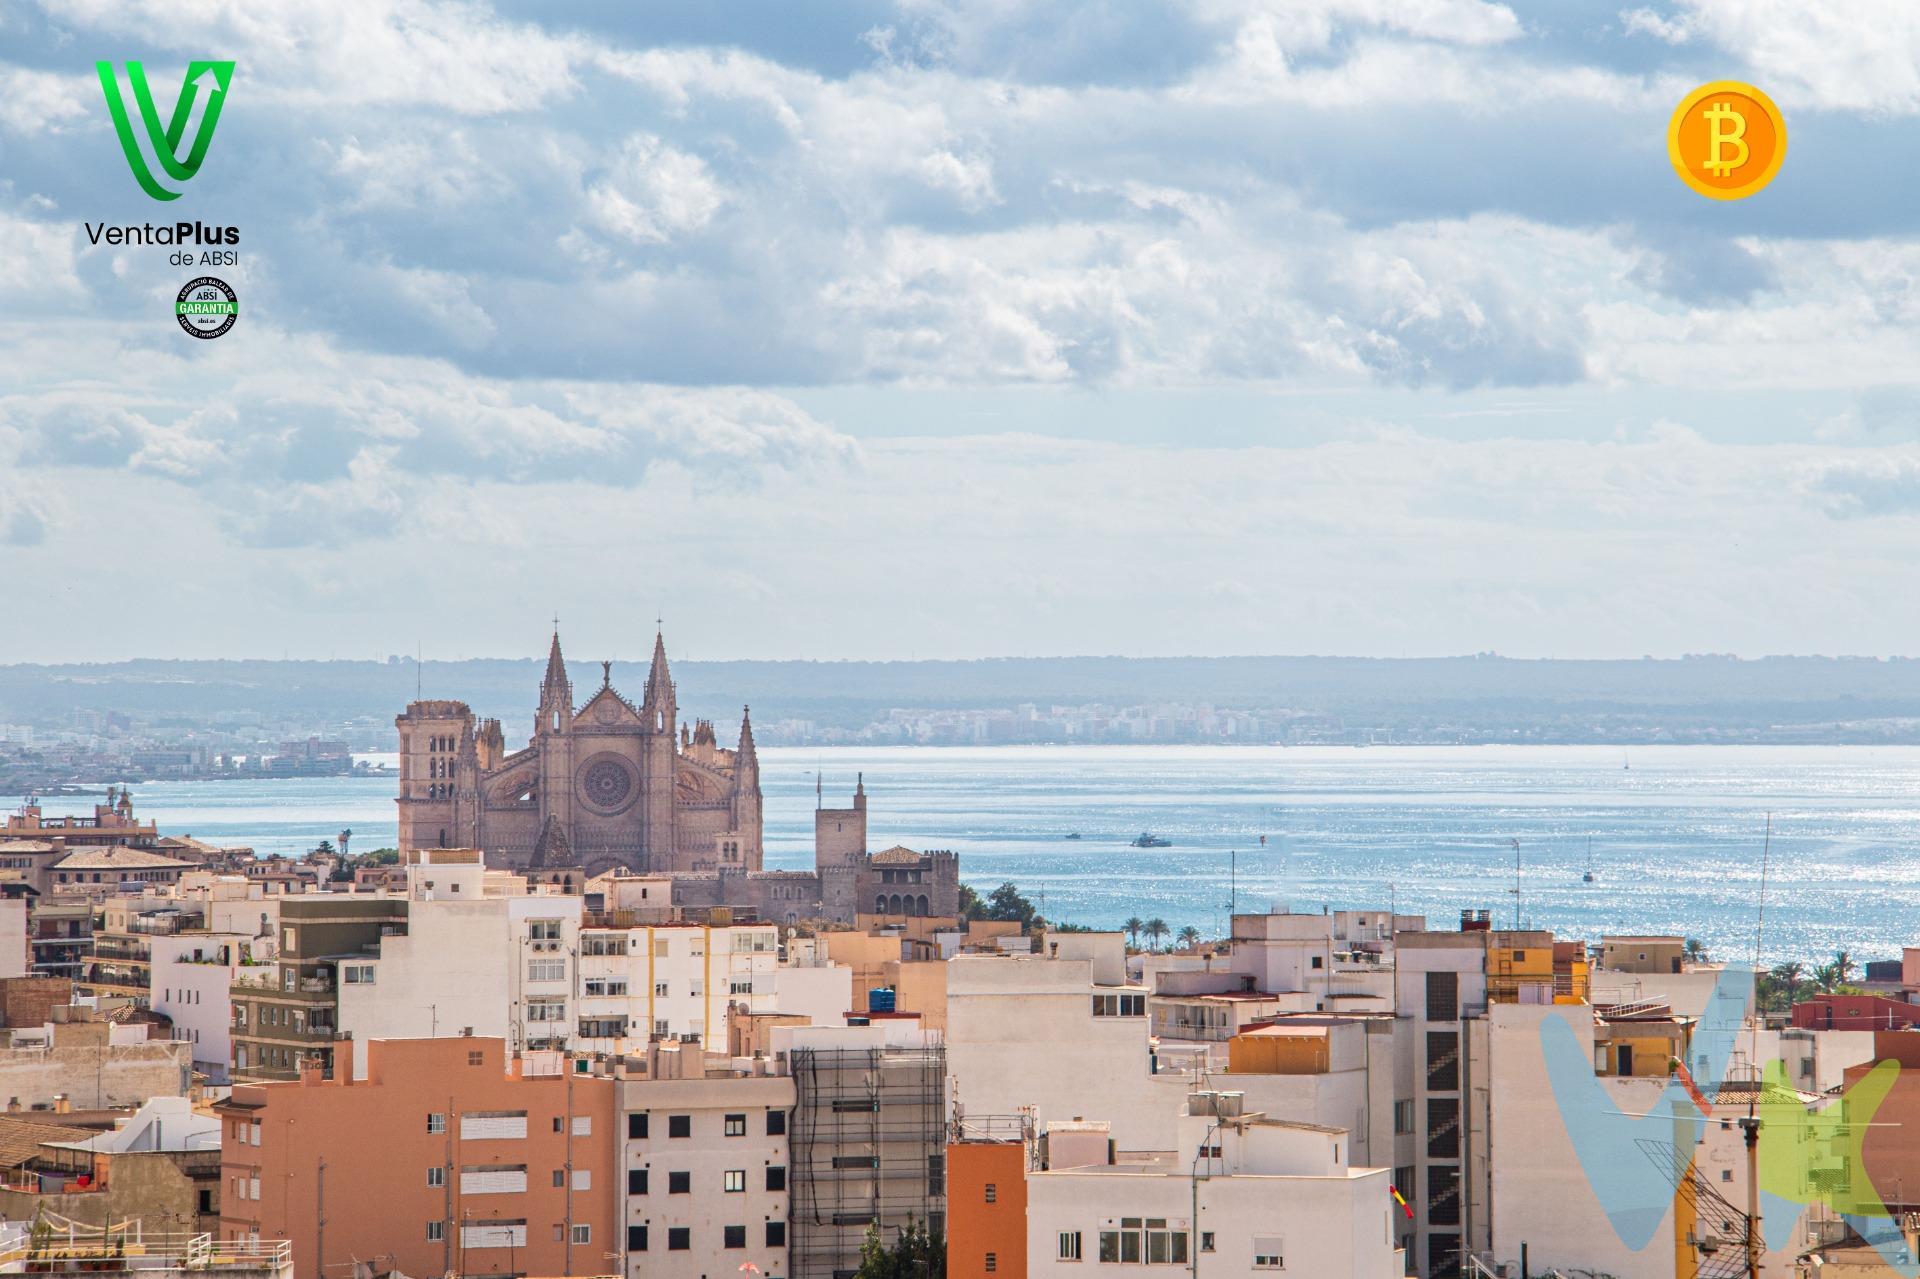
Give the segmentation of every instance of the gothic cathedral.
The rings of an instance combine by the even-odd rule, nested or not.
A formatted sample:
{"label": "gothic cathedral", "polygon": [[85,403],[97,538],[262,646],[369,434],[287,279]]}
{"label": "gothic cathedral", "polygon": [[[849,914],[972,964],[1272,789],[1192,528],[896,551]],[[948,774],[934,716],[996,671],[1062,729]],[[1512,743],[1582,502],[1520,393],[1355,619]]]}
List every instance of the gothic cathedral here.
{"label": "gothic cathedral", "polygon": [[761,778],[749,718],[744,712],[735,749],[719,748],[711,722],[680,726],[663,640],[658,634],[643,697],[637,706],[613,688],[607,662],[601,687],[576,710],[556,631],[539,700],[533,736],[525,749],[507,754],[499,720],[477,720],[468,705],[459,701],[416,700],[396,720],[400,741],[399,837],[401,848],[468,847],[484,850],[490,865],[513,868],[580,866],[591,876],[620,866],[639,873],[747,875],[762,869]]}

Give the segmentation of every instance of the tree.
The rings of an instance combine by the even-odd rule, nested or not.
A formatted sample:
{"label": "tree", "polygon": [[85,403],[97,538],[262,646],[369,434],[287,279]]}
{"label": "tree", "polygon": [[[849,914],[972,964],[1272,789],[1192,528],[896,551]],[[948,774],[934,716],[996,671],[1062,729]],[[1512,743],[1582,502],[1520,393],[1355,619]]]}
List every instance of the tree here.
{"label": "tree", "polygon": [[961,918],[969,920],[979,920],[987,918],[986,907],[972,887],[963,883],[958,888],[958,910]]}
{"label": "tree", "polygon": [[1181,947],[1190,951],[1197,948],[1201,939],[1201,934],[1196,926],[1189,924],[1180,929],[1177,936],[1178,941]]}
{"label": "tree", "polygon": [[1125,922],[1124,927],[1129,939],[1129,946],[1134,949],[1138,949],[1139,937],[1145,926],[1145,922],[1139,916],[1131,916]]}
{"label": "tree", "polygon": [[856,1273],[856,1279],[945,1279],[945,1244],[942,1234],[930,1231],[916,1220],[901,1229],[892,1246],[885,1244],[877,1223],[869,1226],[861,1250],[861,1263]]}
{"label": "tree", "polygon": [[1033,903],[1021,894],[1015,884],[1009,881],[994,889],[986,900],[986,918],[993,920],[1020,923],[1023,929],[1031,926],[1036,913]]}
{"label": "tree", "polygon": [[1709,956],[1704,946],[1699,939],[1690,937],[1685,940],[1684,947],[1684,956],[1687,961],[1694,964],[1701,964],[1709,962]]}
{"label": "tree", "polygon": [[1832,962],[1818,966],[1814,971],[1813,978],[1814,982],[1822,992],[1832,993],[1841,982],[1838,966]]}
{"label": "tree", "polygon": [[336,851],[332,842],[328,839],[323,838],[313,851],[316,854],[333,855]]}
{"label": "tree", "polygon": [[1836,974],[1836,985],[1843,985],[1849,982],[1857,966],[1846,949],[1841,949],[1836,951],[1833,957],[1832,964]]}
{"label": "tree", "polygon": [[1170,930],[1163,918],[1155,917],[1148,921],[1144,928],[1144,931],[1156,950],[1160,947],[1158,943],[1168,936]]}

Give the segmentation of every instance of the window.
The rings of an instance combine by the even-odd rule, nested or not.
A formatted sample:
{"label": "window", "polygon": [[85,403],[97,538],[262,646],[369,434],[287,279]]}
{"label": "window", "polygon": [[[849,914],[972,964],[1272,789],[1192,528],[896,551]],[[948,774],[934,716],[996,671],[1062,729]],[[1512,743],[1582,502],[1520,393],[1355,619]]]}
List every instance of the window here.
{"label": "window", "polygon": [[690,1249],[690,1229],[685,1227],[671,1227],[669,1231],[669,1251],[685,1251]]}
{"label": "window", "polygon": [[669,985],[666,981],[656,982],[654,993],[656,997],[665,998],[669,996]]}
{"label": "window", "polygon": [[1082,1261],[1082,1237],[1079,1231],[1072,1232],[1060,1232],[1058,1236],[1058,1259],[1065,1261]]}
{"label": "window", "polygon": [[690,1194],[690,1171],[669,1171],[669,1194]]}
{"label": "window", "polygon": [[479,1050],[468,1051],[467,1058],[467,1064],[471,1067],[481,1066],[484,1062],[484,1052]]}
{"label": "window", "polygon": [[566,1007],[564,999],[536,998],[527,1001],[527,1018],[529,1022],[551,1023],[566,1021]]}
{"label": "window", "polygon": [[742,1114],[727,1114],[724,1119],[724,1135],[729,1137],[744,1136],[746,1132],[746,1115]]}
{"label": "window", "polygon": [[376,966],[371,964],[347,964],[341,966],[343,984],[352,985],[370,985],[375,983]]}
{"label": "window", "polygon": [[986,1273],[993,1273],[997,1272],[997,1253],[990,1251],[985,1254],[985,1263],[984,1268]]}
{"label": "window", "polygon": [[1315,955],[1311,957],[1310,968],[1314,970],[1320,970],[1324,968],[1323,956]]}
{"label": "window", "polygon": [[765,1189],[769,1191],[784,1191],[786,1187],[786,1181],[787,1169],[783,1166],[768,1166],[765,1170]]}
{"label": "window", "polygon": [[629,1225],[627,1229],[627,1251],[632,1252],[643,1252],[647,1250],[647,1225]]}
{"label": "window", "polygon": [[730,987],[729,994],[734,995],[752,995],[752,979],[748,977],[735,977],[730,980]]}
{"label": "window", "polygon": [[993,1204],[997,1202],[997,1183],[986,1183],[984,1187],[984,1201],[988,1204]]}
{"label": "window", "polygon": [[1145,1016],[1145,994],[1096,994],[1091,997],[1093,1015],[1097,1017],[1126,1016],[1124,1017]]}
{"label": "window", "polygon": [[1724,1182],[1731,1182],[1733,1179],[1732,1171],[1729,1167],[1721,1170],[1721,1180]]}
{"label": "window", "polygon": [[629,1140],[645,1140],[648,1136],[648,1115],[644,1113],[632,1113],[627,1116],[627,1135]]}
{"label": "window", "polygon": [[1276,1236],[1258,1236],[1254,1236],[1254,1269],[1284,1269],[1284,1249],[1282,1239]]}
{"label": "window", "polygon": [[627,1194],[632,1195],[648,1195],[648,1170],[644,1168],[627,1170]]}
{"label": "window", "polygon": [[1414,1120],[1414,1103],[1411,1099],[1394,1101],[1393,1112],[1394,1133],[1398,1135],[1410,1134],[1413,1130]]}
{"label": "window", "polygon": [[446,1132],[446,1118],[444,1113],[432,1112],[427,1115],[426,1130],[430,1134],[437,1134]]}
{"label": "window", "polygon": [[430,1187],[443,1187],[446,1183],[446,1169],[442,1166],[434,1166],[427,1169],[426,1184]]}
{"label": "window", "polygon": [[682,1114],[669,1116],[669,1128],[668,1135],[670,1139],[681,1138],[689,1138],[691,1134],[691,1116]]}
{"label": "window", "polygon": [[575,1244],[591,1244],[591,1226],[587,1224],[574,1224],[571,1228],[571,1242]]}
{"label": "window", "polygon": [[787,1113],[783,1111],[768,1111],[766,1118],[766,1129],[767,1135],[784,1135],[787,1130]]}
{"label": "window", "polygon": [[1432,1021],[1459,1021],[1458,992],[1458,974],[1450,971],[1434,971],[1425,974],[1426,992],[1426,1018]]}
{"label": "window", "polygon": [[551,1183],[554,1188],[563,1188],[565,1185],[565,1173],[563,1169],[556,1169],[551,1172],[552,1179]]}
{"label": "window", "polygon": [[445,1222],[438,1220],[426,1222],[426,1239],[431,1242],[443,1241],[445,1237]]}
{"label": "window", "polygon": [[528,964],[528,980],[534,982],[552,982],[566,980],[566,965],[564,960],[554,959],[534,959]]}
{"label": "window", "polygon": [[571,1127],[571,1135],[576,1136],[592,1136],[592,1123],[591,1116],[577,1115],[572,1118]]}
{"label": "window", "polygon": [[1169,1230],[1165,1219],[1147,1219],[1146,1251],[1148,1264],[1165,1265],[1186,1265],[1188,1234],[1183,1230]]}
{"label": "window", "polygon": [[831,1109],[833,1113],[876,1113],[879,1107],[877,1098],[869,1097],[855,1097],[851,1098],[834,1098]]}
{"label": "window", "polygon": [[562,920],[556,919],[538,919],[529,921],[529,937],[535,941],[557,941],[561,939]]}
{"label": "window", "polygon": [[831,1158],[831,1167],[835,1169],[875,1169],[879,1167],[879,1155],[838,1155]]}
{"label": "window", "polygon": [[770,1220],[765,1223],[765,1246],[777,1248],[786,1246],[786,1222],[778,1220]]}
{"label": "window", "polygon": [[723,1172],[723,1193],[743,1193],[745,1188],[745,1170],[728,1170]]}
{"label": "window", "polygon": [[1204,1253],[1211,1253],[1215,1251],[1215,1233],[1211,1231],[1203,1231],[1200,1235],[1199,1252]]}
{"label": "window", "polygon": [[723,1228],[723,1247],[729,1249],[738,1249],[746,1247],[746,1227],[742,1225],[728,1225]]}
{"label": "window", "polygon": [[944,1154],[928,1155],[928,1193],[932,1196],[940,1196],[946,1193],[944,1176],[945,1168]]}

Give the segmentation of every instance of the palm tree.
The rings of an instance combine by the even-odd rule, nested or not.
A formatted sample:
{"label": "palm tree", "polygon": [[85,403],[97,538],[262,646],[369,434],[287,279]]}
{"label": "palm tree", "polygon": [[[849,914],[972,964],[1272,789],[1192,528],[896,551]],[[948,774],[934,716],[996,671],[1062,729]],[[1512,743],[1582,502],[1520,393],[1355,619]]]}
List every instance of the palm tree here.
{"label": "palm tree", "polygon": [[1170,930],[1165,920],[1155,916],[1144,925],[1144,931],[1149,940],[1155,944],[1154,948],[1158,950],[1158,943],[1167,937]]}
{"label": "palm tree", "polygon": [[1840,983],[1839,969],[1836,963],[1829,963],[1818,966],[1814,971],[1813,980],[1822,992],[1832,992]]}
{"label": "palm tree", "polygon": [[1709,957],[1704,945],[1696,938],[1686,938],[1684,946],[1684,956],[1689,963],[1700,964],[1707,962]]}
{"label": "palm tree", "polygon": [[1178,942],[1182,948],[1191,951],[1197,949],[1201,939],[1200,932],[1196,926],[1189,924],[1181,928],[1177,935]]}
{"label": "palm tree", "polygon": [[1132,916],[1125,921],[1124,928],[1128,936],[1130,948],[1138,949],[1139,937],[1146,926],[1145,922],[1139,916]]}
{"label": "palm tree", "polygon": [[1804,979],[1805,969],[1803,964],[1798,960],[1784,962],[1775,966],[1769,974],[1784,987],[1790,998],[1796,994]]}
{"label": "palm tree", "polygon": [[1836,985],[1842,985],[1848,984],[1856,968],[1855,963],[1846,949],[1839,949],[1834,954],[1832,964],[1837,978]]}

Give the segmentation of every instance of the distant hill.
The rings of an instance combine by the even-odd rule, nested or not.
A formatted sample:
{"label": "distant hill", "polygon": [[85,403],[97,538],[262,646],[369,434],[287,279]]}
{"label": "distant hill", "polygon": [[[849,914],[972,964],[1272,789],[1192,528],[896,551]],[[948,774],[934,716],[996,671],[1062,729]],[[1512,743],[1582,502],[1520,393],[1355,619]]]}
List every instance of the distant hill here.
{"label": "distant hill", "polygon": [[[1920,660],[1784,656],[1747,660],[1716,656],[1612,661],[1520,660],[1484,655],[1433,659],[1371,659],[1328,657],[1143,658],[1087,657],[893,662],[687,661],[674,664],[683,715],[733,723],[743,702],[752,704],[757,722],[789,717],[854,727],[899,706],[931,710],[1087,704],[1200,703],[1255,712],[1283,708],[1389,727],[1460,723],[1485,729],[1558,724],[1572,741],[1594,719],[1620,718],[1735,732],[1763,727],[1920,719]],[[428,697],[458,698],[507,723],[510,738],[527,731],[543,667],[538,660],[427,661],[417,675],[413,662],[230,660],[0,666],[0,722],[52,723],[80,709],[115,710],[149,720],[248,711],[279,719],[320,723],[394,716],[415,694],[416,678]],[[613,684],[637,699],[644,681],[643,665],[616,665]],[[599,663],[580,663],[570,669],[581,701],[600,683]]]}

